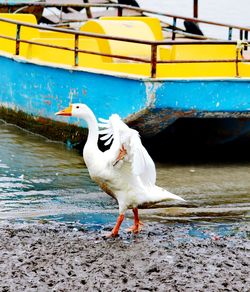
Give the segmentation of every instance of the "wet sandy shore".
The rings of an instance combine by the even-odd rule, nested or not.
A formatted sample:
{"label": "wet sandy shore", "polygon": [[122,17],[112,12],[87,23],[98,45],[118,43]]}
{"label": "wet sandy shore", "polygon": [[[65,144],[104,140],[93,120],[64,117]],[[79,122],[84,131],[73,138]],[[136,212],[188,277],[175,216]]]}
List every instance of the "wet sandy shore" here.
{"label": "wet sandy shore", "polygon": [[249,235],[250,229],[249,225],[243,224],[236,225],[223,236],[213,233],[195,229],[190,225],[162,225],[158,223],[147,223],[140,235],[135,237],[122,232],[119,238],[104,240],[103,231],[89,231],[57,223],[49,224],[13,224],[1,223],[0,228],[0,291],[249,291],[250,283],[250,272],[249,263],[250,246]]}

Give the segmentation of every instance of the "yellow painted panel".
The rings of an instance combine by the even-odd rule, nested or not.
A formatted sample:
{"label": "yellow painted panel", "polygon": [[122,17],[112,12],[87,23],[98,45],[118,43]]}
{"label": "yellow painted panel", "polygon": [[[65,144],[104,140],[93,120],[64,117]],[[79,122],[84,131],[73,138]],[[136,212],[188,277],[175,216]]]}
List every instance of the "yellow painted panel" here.
{"label": "yellow painted panel", "polygon": [[209,59],[213,60],[220,59],[235,59],[236,57],[236,45],[200,45],[196,44],[198,45],[173,45],[172,50],[171,59],[174,60],[193,60],[202,59],[200,60]]}
{"label": "yellow painted panel", "polygon": [[[80,38],[79,41],[79,49],[96,52],[108,54],[111,54],[109,46],[105,46],[104,48],[99,47],[101,46],[99,39],[89,38]],[[108,57],[104,56],[90,54],[84,53],[79,52],[79,66],[86,66],[93,65],[98,66],[98,64],[105,63],[111,63],[112,61],[112,57]]]}
{"label": "yellow painted panel", "polygon": [[[181,78],[218,77],[236,77],[236,72],[234,64],[225,63],[221,63],[217,65],[213,64],[157,64],[157,73],[156,77],[161,78]],[[151,68],[150,64],[140,63],[98,63],[100,64],[94,63],[96,64],[90,64],[89,68],[93,68],[116,72],[139,75],[141,76],[150,77]]]}
{"label": "yellow painted panel", "polygon": [[156,18],[152,17],[127,17],[121,16],[123,17],[101,17],[100,20],[104,20],[121,21],[138,21],[146,23],[150,28],[154,36],[154,40],[160,41],[163,40],[163,35],[161,27],[160,20]]}
{"label": "yellow painted panel", "polygon": [[242,77],[250,77],[250,63],[239,63],[238,66],[239,71],[239,75]]}
{"label": "yellow painted panel", "polygon": [[70,38],[74,39],[74,35],[73,34],[65,33],[56,32],[47,30],[40,30],[40,37],[43,38],[63,38],[72,39]]}
{"label": "yellow painted panel", "polygon": [[[72,65],[74,64],[74,52],[73,52],[66,50],[47,47],[32,44],[29,48],[28,54],[28,58],[36,59],[48,62],[49,62]],[[69,47],[73,48],[74,44],[74,40],[72,39],[53,39],[53,40],[52,44],[55,45]],[[32,39],[32,41],[36,42],[40,42],[46,44],[51,44],[51,38],[46,39],[37,38]]]}
{"label": "yellow painted panel", "polygon": [[[157,65],[157,78],[182,78],[217,77],[235,77],[236,73],[235,64],[223,63],[218,64],[161,64]],[[150,77],[151,67],[149,64],[135,63],[118,63],[120,64],[112,63],[108,64],[106,63],[102,63],[97,67],[93,67],[111,71],[132,74]],[[250,72],[248,69],[248,74],[246,71],[242,77],[250,77]]]}
{"label": "yellow painted panel", "polygon": [[141,63],[118,63],[120,64],[114,63],[100,63],[99,66],[93,68],[100,69],[101,69],[109,71],[123,73],[138,75],[146,77],[149,77],[150,75],[151,68],[149,64]]}
{"label": "yellow painted panel", "polygon": [[[120,36],[132,38],[140,40],[146,40],[153,41],[155,40],[155,36],[149,25],[145,21],[131,20],[93,20],[89,21],[81,27],[81,31],[91,32],[101,34],[116,36]],[[100,40],[101,47],[111,46],[110,47],[112,54],[125,56],[138,57],[150,59],[151,53],[151,45],[138,44],[129,42],[109,40]]]}
{"label": "yellow painted panel", "polygon": [[160,46],[158,46],[158,56],[159,60],[171,60],[172,56],[172,46],[162,45]]}
{"label": "yellow painted panel", "polygon": [[[0,16],[2,18],[12,19],[15,20],[34,24],[38,24],[35,16],[31,14],[12,14],[2,13]],[[8,23],[2,21],[1,23],[0,21],[0,34],[3,35],[11,37],[16,37],[16,27],[18,27],[14,24]],[[38,37],[39,33],[38,29],[31,28],[23,26],[22,25],[20,34],[20,38],[26,40],[30,39],[34,37]],[[11,53],[15,54],[16,45],[15,41],[3,39],[1,37],[0,42],[0,50],[2,50]],[[20,55],[26,55],[27,48],[29,45],[24,43],[20,43]]]}
{"label": "yellow painted panel", "polygon": [[157,77],[163,77],[161,78],[168,77],[211,77],[235,77],[236,73],[235,64],[233,63],[187,63],[183,64],[158,64],[157,67]]}

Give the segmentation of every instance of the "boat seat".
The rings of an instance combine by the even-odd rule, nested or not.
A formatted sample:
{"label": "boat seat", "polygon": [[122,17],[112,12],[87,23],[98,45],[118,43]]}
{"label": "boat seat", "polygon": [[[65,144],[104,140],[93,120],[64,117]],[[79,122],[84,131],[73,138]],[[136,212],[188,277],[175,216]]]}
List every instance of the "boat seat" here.
{"label": "boat seat", "polygon": [[[101,34],[131,38],[139,40],[144,40],[153,41],[162,40],[163,37],[159,20],[155,18],[145,17],[104,17],[99,20],[91,20],[85,23],[80,29],[81,31],[94,33]],[[139,44],[122,41],[99,39],[100,43],[105,44],[105,46],[109,46],[112,54],[125,56],[146,58],[150,60],[151,56],[151,45]],[[115,62],[127,62],[123,59],[118,59],[114,59]]]}
{"label": "boat seat", "polygon": [[236,45],[234,44],[223,45],[219,44],[205,45],[194,44],[190,45],[173,45],[172,49],[171,58],[173,60],[199,60],[197,59],[203,60],[208,59],[206,60],[212,59],[210,60],[225,59],[235,59],[236,55]]}
{"label": "boat seat", "polygon": [[[205,63],[197,62],[195,63],[189,62],[185,63],[174,63],[166,65],[167,64],[157,64],[157,76],[160,77],[198,77],[196,76],[205,77],[219,77],[224,76],[233,77],[236,75],[235,62],[217,62]],[[161,60],[174,60],[178,61],[185,60],[193,61],[202,60],[226,60],[231,59],[231,60],[236,58],[236,45],[232,44],[226,45],[216,44],[210,45],[190,44],[188,45],[173,45],[171,50],[167,55],[165,51],[161,55]],[[240,64],[239,69],[244,67]],[[239,54],[239,60],[241,57]]]}
{"label": "boat seat", "polygon": [[[37,21],[35,16],[31,14],[16,14],[0,13],[0,18],[5,18],[20,21],[29,23],[33,24],[37,24]],[[2,21],[0,21],[0,28],[1,34],[3,34],[9,37],[16,37],[16,24],[7,23]],[[20,38],[26,40],[30,40],[31,38],[38,37],[39,35],[39,31],[38,29],[22,26],[21,29],[20,34]],[[16,42],[11,40],[0,38],[0,50],[5,51],[9,53],[15,54],[16,48]],[[25,56],[27,53],[27,51],[29,44],[24,43],[20,43],[20,49],[19,51],[20,55]]]}
{"label": "boat seat", "polygon": [[138,21],[143,22],[149,26],[154,36],[154,40],[159,41],[163,40],[163,35],[161,25],[159,19],[152,17],[128,17],[122,16],[124,17],[101,17],[100,20],[105,20],[119,21]]}

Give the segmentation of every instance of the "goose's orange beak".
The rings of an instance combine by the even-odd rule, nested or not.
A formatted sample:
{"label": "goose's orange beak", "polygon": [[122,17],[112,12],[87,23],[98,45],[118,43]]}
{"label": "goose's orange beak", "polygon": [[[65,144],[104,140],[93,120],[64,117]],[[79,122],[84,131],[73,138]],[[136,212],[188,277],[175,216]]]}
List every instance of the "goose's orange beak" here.
{"label": "goose's orange beak", "polygon": [[72,114],[72,105],[69,106],[69,107],[62,110],[54,114],[56,115],[67,116],[71,116]]}

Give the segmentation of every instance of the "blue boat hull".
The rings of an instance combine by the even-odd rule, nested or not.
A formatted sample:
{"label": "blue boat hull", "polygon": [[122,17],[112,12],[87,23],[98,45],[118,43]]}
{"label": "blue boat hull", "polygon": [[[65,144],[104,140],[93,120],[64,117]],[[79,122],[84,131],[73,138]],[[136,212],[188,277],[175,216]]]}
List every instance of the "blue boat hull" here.
{"label": "blue boat hull", "polygon": [[[238,119],[244,118],[244,125],[241,126],[241,130],[248,135],[250,122],[250,80],[237,78],[229,79],[204,79],[200,80],[196,79],[185,80],[179,79],[154,79],[123,76],[116,76],[95,71],[89,72],[66,68],[61,68],[38,64],[24,62],[19,59],[0,57],[2,73],[0,85],[0,107],[10,109],[15,112],[22,111],[35,120],[42,118],[57,122],[63,122],[85,128],[84,121],[54,116],[56,111],[68,106],[70,102],[79,102],[86,103],[94,112],[97,117],[107,118],[113,113],[117,113],[129,124],[139,130],[141,135],[147,137],[160,133],[179,118],[220,118],[225,119],[229,118]],[[237,138],[240,129],[233,127],[226,129],[229,137]]]}

